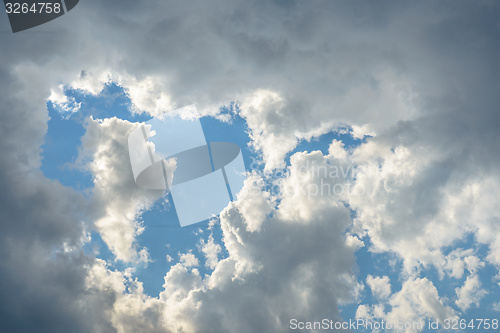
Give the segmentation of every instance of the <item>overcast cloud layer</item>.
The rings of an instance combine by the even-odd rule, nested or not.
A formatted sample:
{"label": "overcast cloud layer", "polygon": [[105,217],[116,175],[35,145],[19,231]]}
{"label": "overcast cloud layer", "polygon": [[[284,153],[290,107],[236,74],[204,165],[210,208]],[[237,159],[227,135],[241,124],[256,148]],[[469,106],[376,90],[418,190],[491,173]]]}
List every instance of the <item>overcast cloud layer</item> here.
{"label": "overcast cloud layer", "polygon": [[[0,182],[1,186],[0,261],[0,315],[6,332],[289,332],[288,320],[340,319],[339,305],[357,301],[358,290],[369,287],[377,302],[359,305],[355,316],[396,322],[432,318],[440,321],[479,306],[485,293],[478,278],[482,267],[491,266],[500,274],[499,149],[500,6],[494,1],[353,1],[109,1],[83,0],[69,14],[37,28],[12,35],[5,12],[0,13],[0,131]],[[47,98],[72,113],[79,107],[65,97],[61,84],[95,95],[111,80],[122,86],[132,101],[131,111],[154,115],[196,102],[203,114],[216,115],[219,106],[238,100],[254,146],[269,171],[285,167],[285,157],[300,141],[345,128],[356,138],[370,137],[356,148],[347,151],[340,141],[333,141],[327,154],[298,152],[291,157],[286,178],[275,180],[287,190],[280,194],[254,190],[264,183],[261,174],[252,174],[239,198],[224,210],[219,220],[228,257],[218,261],[215,243],[203,250],[215,271],[209,276],[200,276],[196,259],[187,255],[166,274],[164,290],[157,298],[146,296],[131,270],[117,271],[108,269],[106,262],[83,252],[90,230],[97,230],[117,260],[131,265],[148,261],[148,251],[135,242],[142,229],[138,217],[162,194],[142,192],[134,185],[128,163],[126,136],[136,125],[120,119],[88,120],[77,162],[94,176],[94,189],[87,197],[46,178],[38,168],[48,120]],[[355,252],[361,245],[402,261],[401,290],[394,289],[388,276],[369,276],[366,281],[357,281]],[[446,296],[420,271],[433,266],[440,277],[467,278],[455,294]],[[314,170],[335,167],[357,167],[356,178],[329,178]],[[308,193],[303,190],[323,183],[352,187],[352,193]],[[472,234],[475,246],[443,251]],[[489,250],[482,258],[474,248],[481,244]]]}

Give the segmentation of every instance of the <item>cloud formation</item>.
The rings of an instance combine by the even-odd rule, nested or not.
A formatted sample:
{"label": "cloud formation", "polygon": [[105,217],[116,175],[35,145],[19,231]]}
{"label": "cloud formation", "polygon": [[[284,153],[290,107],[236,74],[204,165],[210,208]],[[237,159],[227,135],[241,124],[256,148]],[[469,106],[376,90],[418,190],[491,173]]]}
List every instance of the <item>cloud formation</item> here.
{"label": "cloud formation", "polygon": [[[390,321],[454,317],[453,304],[463,311],[480,304],[483,295],[477,275],[486,264],[500,268],[499,185],[498,88],[500,39],[498,16],[500,8],[495,1],[414,2],[382,1],[375,6],[372,2],[289,1],[244,1],[148,2],[87,0],[61,19],[19,34],[0,33],[0,101],[2,217],[0,237],[2,286],[0,290],[3,323],[12,331],[181,332],[286,332],[289,319],[309,320],[326,316],[340,319],[338,305],[352,300],[357,287],[354,252],[365,243],[371,252],[395,254],[404,264],[401,290],[391,290],[385,278],[369,278],[367,283],[384,304],[358,306],[359,317],[385,318]],[[131,99],[130,112],[156,114],[196,102],[204,114],[215,114],[219,106],[238,99],[242,116],[248,124],[251,143],[270,171],[284,167],[286,156],[301,142],[344,127],[356,138],[372,136],[351,149],[334,140],[327,154],[299,152],[291,156],[287,176],[275,181],[286,191],[276,194],[261,190],[242,196],[223,211],[220,221],[227,258],[218,258],[219,248],[210,240],[200,246],[213,273],[203,278],[188,254],[165,275],[164,290],[157,299],[146,295],[132,270],[119,271],[82,251],[90,230],[97,230],[119,261],[136,263],[148,261],[147,251],[135,242],[141,230],[140,214],[162,195],[134,188],[125,143],[133,124],[119,119],[88,119],[80,156],[95,180],[91,199],[42,176],[40,153],[48,123],[47,99],[73,113],[77,106],[62,93],[61,85],[95,96],[110,80],[120,85]],[[435,283],[419,274],[431,266],[444,278],[468,276],[451,301],[444,300]],[[356,178],[329,177],[314,170],[335,167],[357,167]],[[469,235],[489,250],[481,257],[474,248],[447,251]],[[253,173],[246,184],[261,184],[267,180]],[[310,190],[348,188],[353,191],[325,192]],[[9,30],[4,11],[0,29]]]}

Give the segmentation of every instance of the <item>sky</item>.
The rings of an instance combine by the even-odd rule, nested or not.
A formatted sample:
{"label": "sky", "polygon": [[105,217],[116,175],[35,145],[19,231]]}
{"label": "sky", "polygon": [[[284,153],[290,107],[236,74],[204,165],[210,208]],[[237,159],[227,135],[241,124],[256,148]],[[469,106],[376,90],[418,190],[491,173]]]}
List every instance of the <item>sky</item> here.
{"label": "sky", "polygon": [[[6,13],[0,10],[0,185],[2,189],[0,200],[0,313],[2,332],[250,332],[436,332],[448,326],[452,332],[497,331],[500,318],[500,173],[499,99],[500,5],[495,1],[258,1],[110,1],[82,0],[70,12],[40,26],[13,34]],[[207,142],[234,142],[240,146],[246,170],[244,187],[218,215],[182,228],[170,192],[140,188],[134,181],[127,138],[134,129],[153,118],[178,112],[180,117],[199,118]],[[309,326],[326,319],[340,327]],[[196,104],[197,114],[176,110]],[[341,326],[353,322],[365,322],[373,326]]]}

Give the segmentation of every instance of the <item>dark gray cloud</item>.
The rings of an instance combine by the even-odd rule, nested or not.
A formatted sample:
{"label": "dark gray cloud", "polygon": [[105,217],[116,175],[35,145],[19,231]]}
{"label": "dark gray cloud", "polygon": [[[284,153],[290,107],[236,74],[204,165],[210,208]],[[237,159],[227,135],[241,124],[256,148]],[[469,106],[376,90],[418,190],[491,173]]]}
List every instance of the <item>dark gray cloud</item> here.
{"label": "dark gray cloud", "polygon": [[[2,214],[0,226],[0,250],[2,254],[0,262],[1,283],[0,288],[0,315],[2,322],[2,329],[6,331],[33,332],[37,331],[64,332],[70,331],[81,332],[94,331],[93,325],[98,324],[104,332],[107,325],[102,319],[102,313],[98,310],[106,300],[101,294],[93,296],[91,292],[84,289],[88,266],[92,264],[93,259],[83,254],[81,247],[84,234],[85,202],[82,196],[56,182],[44,178],[41,172],[37,170],[39,146],[45,132],[47,118],[42,99],[39,109],[33,109],[15,89],[22,88],[16,78],[8,75],[3,71],[0,80],[2,107],[0,117],[2,154],[0,160],[0,185],[2,189],[0,196],[0,210]],[[109,326],[107,331],[113,331]]]}

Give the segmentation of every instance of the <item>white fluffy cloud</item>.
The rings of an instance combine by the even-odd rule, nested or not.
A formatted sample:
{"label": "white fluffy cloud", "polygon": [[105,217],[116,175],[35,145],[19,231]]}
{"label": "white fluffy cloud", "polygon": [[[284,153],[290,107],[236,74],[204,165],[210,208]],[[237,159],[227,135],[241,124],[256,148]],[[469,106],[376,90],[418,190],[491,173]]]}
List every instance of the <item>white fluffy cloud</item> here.
{"label": "white fluffy cloud", "polygon": [[439,296],[438,291],[431,281],[425,278],[421,279],[411,279],[405,282],[401,290],[392,296],[389,302],[393,308],[387,315],[388,320],[395,322],[401,321],[404,322],[417,322],[429,317],[438,320],[442,323],[446,319],[455,318],[455,311],[450,307],[445,305]]}
{"label": "white fluffy cloud", "polygon": [[447,156],[443,161],[443,156],[436,147],[413,144],[406,146],[397,145],[393,148],[386,142],[375,140],[354,150],[353,160],[358,166],[357,179],[353,187],[354,192],[363,194],[349,197],[349,205],[358,212],[354,223],[356,232],[361,236],[368,235],[373,243],[373,251],[391,251],[400,254],[408,273],[423,266],[433,265],[442,273],[448,273],[457,278],[461,276],[465,267],[473,271],[482,266],[474,258],[472,250],[458,250],[445,256],[443,252],[444,248],[472,233],[480,243],[488,244],[490,249],[487,259],[490,263],[497,265],[497,230],[495,222],[500,214],[493,200],[500,178],[495,172],[484,178],[481,164],[475,165],[478,173],[472,172],[468,164],[474,162],[465,160],[454,165]]}
{"label": "white fluffy cloud", "polygon": [[69,117],[73,113],[78,111],[81,107],[81,103],[77,103],[74,98],[69,98],[64,92],[64,85],[60,85],[57,87],[52,89],[48,100],[55,106],[57,110],[63,114],[67,114],[66,117]]}
{"label": "white fluffy cloud", "polygon": [[144,230],[138,218],[142,212],[163,196],[163,191],[146,191],[141,189],[135,184],[130,165],[127,143],[128,135],[138,125],[115,118],[96,120],[91,118],[87,120],[86,133],[82,139],[82,144],[78,162],[82,168],[86,169],[92,173],[94,185],[93,190],[93,198],[95,221],[95,226],[104,241],[119,260],[148,262],[147,248],[139,248],[135,241],[136,237]]}
{"label": "white fluffy cloud", "polygon": [[443,324],[444,320],[456,318],[455,311],[450,307],[445,305],[436,288],[432,282],[425,278],[421,279],[410,279],[404,282],[401,290],[391,296],[387,301],[371,307],[364,304],[357,307],[356,318],[374,322],[381,322],[383,321],[397,332],[414,333],[418,332],[425,328],[427,323],[426,319],[430,319],[438,321]]}
{"label": "white fluffy cloud", "polygon": [[[163,330],[167,331],[206,332],[235,331],[250,332],[271,330],[275,332],[287,332],[290,319],[332,316],[339,319],[338,303],[352,301],[357,281],[352,273],[355,247],[346,246],[344,231],[349,223],[349,216],[346,207],[325,205],[305,221],[284,212],[284,207],[275,208],[269,194],[255,188],[256,179],[248,179],[242,193],[248,193],[245,197],[229,205],[221,215],[221,224],[225,246],[228,252],[228,258],[217,261],[218,249],[214,250],[213,238],[202,245],[202,251],[207,255],[208,263],[215,270],[203,279],[196,268],[199,260],[191,253],[181,254],[180,262],[172,267],[165,277],[164,289],[158,299],[144,295],[141,283],[132,279],[130,272],[110,271],[101,261],[96,264],[87,279],[94,289],[112,291],[117,298],[109,314],[112,322],[119,332],[130,332],[141,327],[146,331]],[[258,230],[250,227],[255,221],[255,216],[250,210],[242,209],[246,205],[262,206],[262,195],[268,197],[267,202],[276,217],[263,217]],[[153,320],[140,319],[145,315]],[[317,194],[315,199],[321,199],[322,195]],[[309,204],[304,199],[303,208]]]}
{"label": "white fluffy cloud", "polygon": [[391,287],[390,280],[388,276],[378,277],[373,277],[372,275],[368,275],[366,282],[367,284],[370,288],[374,296],[375,296],[380,299],[384,299],[388,298],[391,294]]}
{"label": "white fluffy cloud", "polygon": [[195,255],[191,253],[180,254],[180,263],[185,267],[195,267],[199,265],[199,262]]}
{"label": "white fluffy cloud", "polygon": [[456,301],[457,306],[462,310],[465,311],[474,305],[479,306],[480,300],[487,294],[487,290],[481,289],[481,284],[477,275],[471,275],[473,276],[468,276],[462,287],[456,289],[456,291],[458,298]]}
{"label": "white fluffy cloud", "polygon": [[216,267],[219,260],[218,258],[219,254],[222,250],[222,249],[221,245],[215,242],[212,234],[211,234],[206,242],[202,239],[200,242],[199,246],[201,250],[205,256],[206,261],[205,266],[210,267],[208,268],[213,269]]}

